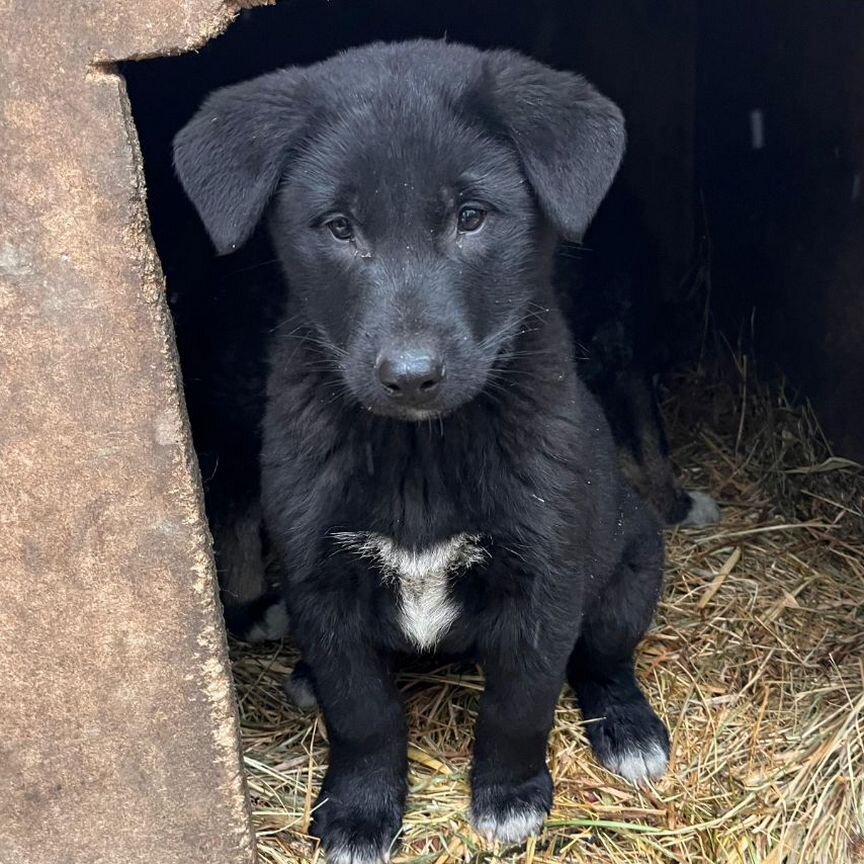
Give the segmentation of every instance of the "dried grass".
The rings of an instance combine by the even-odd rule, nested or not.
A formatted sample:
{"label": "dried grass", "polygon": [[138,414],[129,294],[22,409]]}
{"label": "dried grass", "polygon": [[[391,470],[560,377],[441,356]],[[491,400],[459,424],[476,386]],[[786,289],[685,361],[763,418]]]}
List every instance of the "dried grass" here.
{"label": "dried grass", "polygon": [[[585,745],[579,713],[568,692],[561,697],[548,758],[556,786],[555,807],[542,837],[520,848],[489,848],[474,835],[465,819],[471,731],[483,682],[477,673],[445,667],[403,676],[401,682],[411,727],[410,790],[399,862],[513,861],[528,864],[565,861],[713,864],[843,864],[864,861],[864,476],[859,465],[832,456],[810,410],[792,405],[781,389],[758,386],[739,361],[737,373],[692,371],[673,380],[666,403],[677,467],[687,486],[711,491],[723,505],[722,526],[669,533],[667,589],[654,628],[640,649],[640,676],[651,700],[670,728],[674,754],[669,776],[651,790],[637,791],[599,767]],[[234,670],[240,701],[246,765],[262,864],[286,864],[324,860],[305,833],[326,760],[326,737],[320,717],[300,714],[287,704],[280,687],[294,660],[291,650],[234,646]]]}

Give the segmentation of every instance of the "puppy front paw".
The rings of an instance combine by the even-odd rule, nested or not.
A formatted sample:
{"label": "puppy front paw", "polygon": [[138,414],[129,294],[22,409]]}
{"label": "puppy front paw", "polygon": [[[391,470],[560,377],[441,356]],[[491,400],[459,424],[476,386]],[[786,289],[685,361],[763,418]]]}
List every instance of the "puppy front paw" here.
{"label": "puppy front paw", "polygon": [[659,779],[667,772],[670,748],[668,734],[662,722],[644,700],[637,700],[630,703],[609,706],[605,716],[586,726],[586,733],[598,759],[607,769],[619,775],[634,785],[640,785]]}
{"label": "puppy front paw", "polygon": [[546,767],[542,771],[526,782],[514,785],[502,784],[490,784],[474,785],[469,817],[476,832],[488,840],[511,844],[520,843],[529,837],[539,833],[551,808],[553,795],[553,783]]}
{"label": "puppy front paw", "polygon": [[375,784],[364,784],[359,778],[356,787],[350,791],[338,796],[322,791],[314,816],[311,833],[319,838],[323,847],[327,864],[385,864],[389,861],[402,820],[402,805],[399,795],[387,794],[382,795],[372,788]]}

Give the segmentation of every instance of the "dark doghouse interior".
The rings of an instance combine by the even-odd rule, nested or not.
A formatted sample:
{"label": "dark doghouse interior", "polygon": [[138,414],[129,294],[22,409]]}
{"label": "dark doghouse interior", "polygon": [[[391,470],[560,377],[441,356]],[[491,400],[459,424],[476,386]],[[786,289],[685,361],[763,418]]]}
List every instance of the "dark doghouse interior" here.
{"label": "dark doghouse interior", "polygon": [[[854,457],[864,456],[864,339],[864,101],[864,5],[856,0],[733,0],[726,2],[627,0],[528,0],[513,4],[475,0],[406,3],[401,0],[287,0],[276,5],[243,11],[227,32],[194,54],[123,64],[143,152],[153,233],[167,281],[194,423],[195,379],[217,351],[226,351],[215,287],[236,284],[238,272],[254,272],[265,296],[267,279],[278,278],[270,252],[257,241],[237,255],[217,259],[195,213],[173,176],[170,141],[211,90],[285,65],[309,63],[363,42],[425,36],[466,42],[482,47],[512,46],[551,65],[580,71],[622,107],[628,122],[629,150],[615,190],[638,234],[645,294],[663,325],[655,330],[666,363],[686,362],[698,348],[706,309],[733,346],[744,343],[765,376],[780,372],[813,401],[837,450]],[[602,254],[629,256],[634,232],[622,229],[619,248],[603,248]],[[250,295],[246,314],[258,316],[262,297]]]}

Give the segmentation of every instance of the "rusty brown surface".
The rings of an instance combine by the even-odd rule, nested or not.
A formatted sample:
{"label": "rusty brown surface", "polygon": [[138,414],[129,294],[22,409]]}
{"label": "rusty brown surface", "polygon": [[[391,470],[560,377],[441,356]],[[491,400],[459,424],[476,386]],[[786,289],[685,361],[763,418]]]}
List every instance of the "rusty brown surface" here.
{"label": "rusty brown surface", "polygon": [[0,864],[251,864],[254,857],[237,736],[237,722],[212,563],[159,266],[149,240],[141,173],[122,80],[104,63],[116,59],[187,49],[226,26],[232,13],[216,0],[91,0],[85,3],[0,0],[0,706]]}

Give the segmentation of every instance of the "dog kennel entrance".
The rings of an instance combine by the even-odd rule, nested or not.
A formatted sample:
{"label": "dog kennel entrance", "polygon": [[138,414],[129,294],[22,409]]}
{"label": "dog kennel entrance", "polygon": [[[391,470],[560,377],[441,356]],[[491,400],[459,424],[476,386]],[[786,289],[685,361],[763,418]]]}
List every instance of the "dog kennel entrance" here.
{"label": "dog kennel entrance", "polygon": [[0,698],[3,714],[0,766],[0,861],[7,864],[112,864],[116,862],[251,864],[254,858],[229,664],[161,275],[149,233],[140,160],[124,86],[112,60],[191,49],[228,22],[229,12],[209,0],[159,0],[146,4],[94,0],[81,7],[39,1],[0,4],[0,406]]}
{"label": "dog kennel entrance", "polygon": [[[340,49],[378,39],[429,37],[516,48],[553,65],[580,71],[623,107],[631,144],[620,179],[636,203],[656,264],[656,278],[644,288],[663,306],[667,364],[662,387],[677,467],[685,484],[711,490],[724,506],[722,527],[670,536],[669,590],[656,631],[643,650],[642,679],[662,697],[676,743],[674,779],[655,796],[621,791],[582,752],[578,714],[563,701],[551,756],[559,804],[546,837],[521,855],[539,861],[591,854],[592,860],[789,861],[853,861],[864,831],[859,805],[864,754],[855,732],[864,706],[858,656],[862,647],[862,482],[860,473],[864,352],[864,206],[861,188],[864,159],[863,61],[864,5],[853,2],[649,2],[641,0],[501,4],[444,2],[425,8],[381,0],[364,4],[308,0],[243,11],[228,31],[196,53],[123,66],[141,142],[153,233],[165,272],[190,399],[194,397],[194,377],[220,343],[210,304],[215,279],[224,291],[251,271],[266,297],[268,281],[282,278],[266,245],[218,261],[172,174],[170,140],[210,90],[284,65],[312,63]],[[285,706],[280,683],[294,661],[288,649],[236,647],[235,664],[261,859],[270,862],[301,861],[313,852],[303,832],[324,753],[321,727]],[[405,838],[405,858],[446,862],[481,851],[464,820],[467,746],[480,679],[463,671],[427,669],[402,681],[412,723],[413,794]]]}

